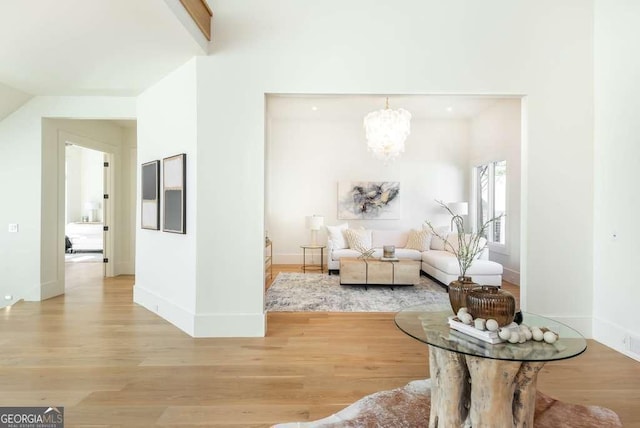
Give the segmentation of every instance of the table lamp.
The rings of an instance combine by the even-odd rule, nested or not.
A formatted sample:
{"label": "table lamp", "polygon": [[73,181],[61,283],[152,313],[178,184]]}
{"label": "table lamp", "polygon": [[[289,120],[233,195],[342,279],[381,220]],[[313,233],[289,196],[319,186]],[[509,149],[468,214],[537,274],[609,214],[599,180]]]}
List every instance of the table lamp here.
{"label": "table lamp", "polygon": [[311,231],[311,245],[317,245],[317,232],[321,229],[324,224],[324,217],[317,215],[307,216],[307,226]]}

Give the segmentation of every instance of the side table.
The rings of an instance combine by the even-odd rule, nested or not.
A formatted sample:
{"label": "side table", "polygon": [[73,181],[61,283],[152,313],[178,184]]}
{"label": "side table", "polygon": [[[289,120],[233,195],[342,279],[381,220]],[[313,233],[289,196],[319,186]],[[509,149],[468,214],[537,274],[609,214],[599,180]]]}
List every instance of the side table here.
{"label": "side table", "polygon": [[[310,244],[304,245],[299,246],[303,249],[303,264],[302,269],[304,273],[308,270],[317,270],[323,272],[324,266],[323,268],[324,249],[327,247],[324,245],[315,245]],[[319,250],[320,254],[320,264],[307,264],[306,251],[309,250]]]}

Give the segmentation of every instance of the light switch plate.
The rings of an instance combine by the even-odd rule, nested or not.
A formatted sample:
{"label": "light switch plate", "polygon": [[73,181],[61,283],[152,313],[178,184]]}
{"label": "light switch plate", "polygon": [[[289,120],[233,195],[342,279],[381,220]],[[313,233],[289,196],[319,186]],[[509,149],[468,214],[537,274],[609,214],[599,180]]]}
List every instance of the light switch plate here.
{"label": "light switch plate", "polygon": [[15,233],[17,233],[19,229],[19,225],[17,224],[9,224],[8,227],[8,232]]}

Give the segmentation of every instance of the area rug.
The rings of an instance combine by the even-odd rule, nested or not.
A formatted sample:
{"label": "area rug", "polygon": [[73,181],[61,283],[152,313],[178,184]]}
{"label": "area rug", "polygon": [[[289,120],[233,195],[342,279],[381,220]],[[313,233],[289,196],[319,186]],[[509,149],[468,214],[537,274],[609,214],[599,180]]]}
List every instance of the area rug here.
{"label": "area rug", "polygon": [[[430,400],[431,380],[415,380],[403,387],[387,391],[378,392],[363,398],[335,414],[323,419],[309,422],[298,422],[278,424],[271,428],[332,428],[365,427],[402,428],[424,427],[428,425],[430,410]],[[623,426],[617,414],[611,410],[600,406],[586,406],[564,403],[538,392],[536,399],[536,407],[533,426],[539,428],[616,428]]]}
{"label": "area rug", "polygon": [[426,277],[420,277],[420,283],[413,286],[381,286],[375,285],[365,286],[339,285],[339,275],[280,272],[267,291],[265,301],[265,311],[292,312],[303,312],[307,311],[324,312],[395,312],[407,307],[417,305],[430,305],[435,310],[445,310],[450,309],[448,295],[444,287]]}

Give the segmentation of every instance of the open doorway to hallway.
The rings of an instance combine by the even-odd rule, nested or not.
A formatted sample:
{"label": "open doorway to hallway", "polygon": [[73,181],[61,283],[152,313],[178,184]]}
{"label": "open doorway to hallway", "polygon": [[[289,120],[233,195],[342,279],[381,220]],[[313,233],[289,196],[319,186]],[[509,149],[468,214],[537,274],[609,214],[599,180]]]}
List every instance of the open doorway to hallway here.
{"label": "open doorway to hallway", "polygon": [[106,189],[105,165],[108,160],[108,154],[66,142],[65,149],[65,270],[78,263],[85,264],[89,263],[93,266],[83,266],[84,271],[91,270],[93,276],[100,272],[101,277],[105,275],[104,261],[105,257],[105,239],[104,232],[106,212],[104,194],[108,193]]}

